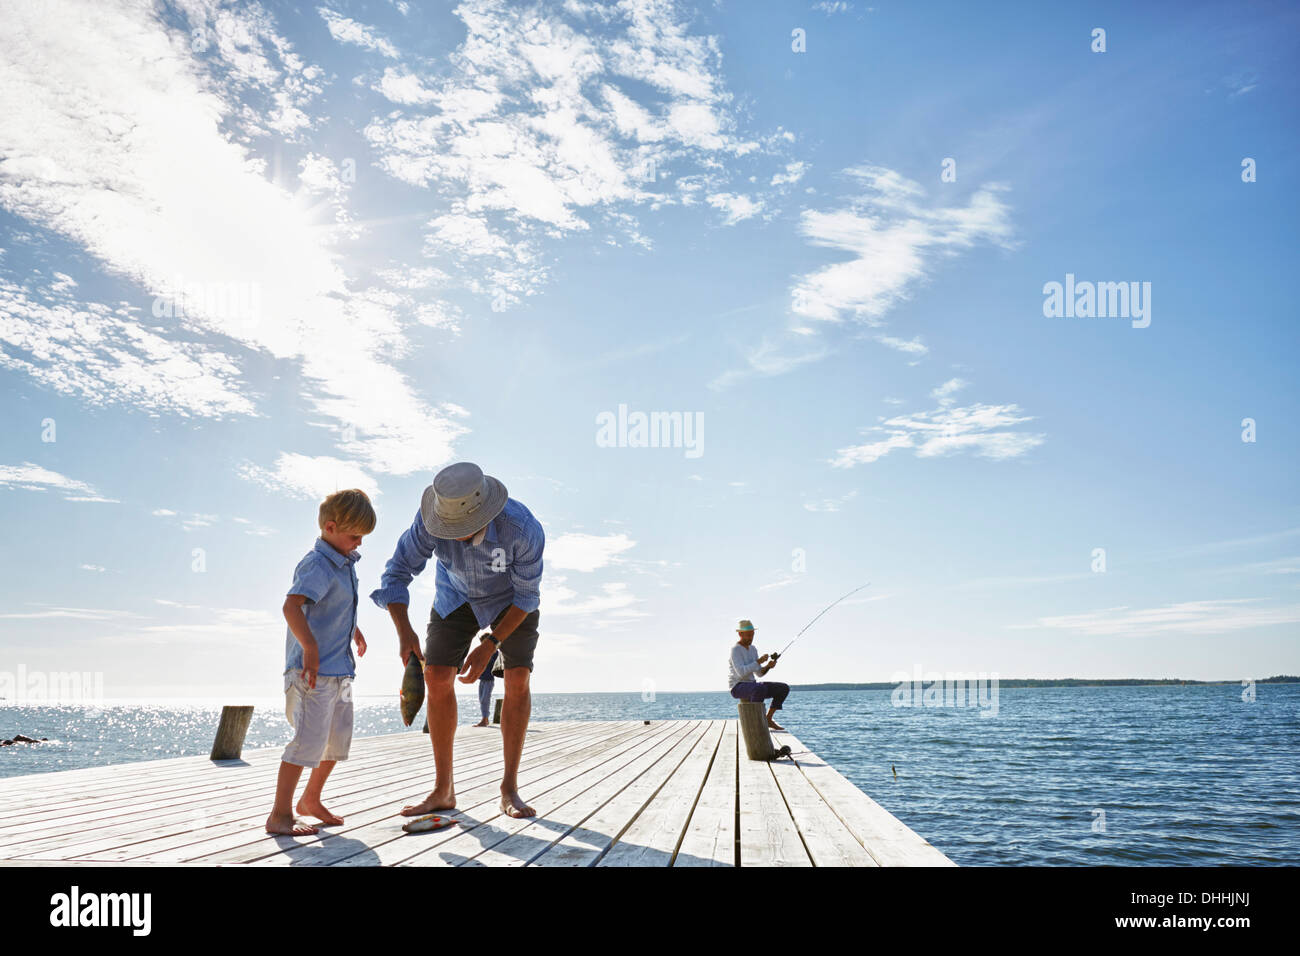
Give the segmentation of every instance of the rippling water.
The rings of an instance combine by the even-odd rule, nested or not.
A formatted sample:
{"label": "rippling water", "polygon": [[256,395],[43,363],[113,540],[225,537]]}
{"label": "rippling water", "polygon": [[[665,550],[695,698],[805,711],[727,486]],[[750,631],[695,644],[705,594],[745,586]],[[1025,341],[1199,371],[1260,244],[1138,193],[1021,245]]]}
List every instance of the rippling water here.
{"label": "rippling water", "polygon": [[[960,864],[1148,864],[1153,865],[1300,864],[1300,685],[1258,685],[1255,702],[1242,702],[1240,686],[1002,689],[996,716],[982,718],[977,708],[893,708],[889,691],[806,692],[793,694],[781,718],[793,733],[867,793]],[[220,707],[175,703],[121,704],[94,710],[70,706],[0,706],[0,735],[49,736],[49,744],[0,747],[0,777],[209,752]],[[638,694],[534,695],[534,720],[735,717],[735,703],[723,693],[661,694],[648,703]],[[403,730],[391,698],[357,700],[355,734],[362,736]],[[277,701],[258,705],[246,744],[250,747],[284,744],[291,734]],[[462,700],[462,718],[476,711],[468,698]]]}

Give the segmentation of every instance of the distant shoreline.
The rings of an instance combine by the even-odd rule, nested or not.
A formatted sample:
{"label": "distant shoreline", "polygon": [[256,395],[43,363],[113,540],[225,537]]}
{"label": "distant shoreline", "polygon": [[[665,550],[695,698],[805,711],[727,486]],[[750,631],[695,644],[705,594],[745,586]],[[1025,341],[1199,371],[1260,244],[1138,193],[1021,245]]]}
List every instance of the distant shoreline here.
{"label": "distant shoreline", "polygon": [[[1206,681],[1163,678],[1165,679],[1035,679],[997,678],[999,688],[1095,687],[1158,686],[1220,686],[1225,685],[1242,686],[1242,679]],[[859,690],[890,690],[899,686],[899,681],[889,682],[793,684],[790,689],[804,691]],[[1300,676],[1278,675],[1272,677],[1254,680],[1256,684],[1289,684],[1300,683]]]}

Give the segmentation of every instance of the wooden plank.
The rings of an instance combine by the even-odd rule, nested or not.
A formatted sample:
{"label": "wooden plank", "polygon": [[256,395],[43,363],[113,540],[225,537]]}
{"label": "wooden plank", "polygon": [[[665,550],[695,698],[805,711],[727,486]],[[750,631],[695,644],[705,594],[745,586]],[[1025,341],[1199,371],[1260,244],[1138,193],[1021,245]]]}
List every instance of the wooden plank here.
{"label": "wooden plank", "polygon": [[[131,859],[165,851],[168,862],[182,862],[171,851],[225,835],[236,834],[244,840],[274,839],[260,832],[274,785],[269,769],[238,768],[246,783],[237,790],[210,791],[192,806],[161,816],[147,806],[121,822],[65,839],[60,855],[64,858]],[[388,791],[429,779],[429,768],[415,758],[429,752],[427,739],[407,734],[406,755],[386,749],[379,755],[340,763],[327,786],[327,799],[344,818],[358,806],[358,798],[384,800]],[[500,765],[500,738],[485,738],[470,757],[474,772],[487,774]],[[21,847],[22,852],[3,851],[13,857],[48,856],[48,849]],[[586,735],[576,727],[572,732],[551,737],[554,745]]]}
{"label": "wooden plank", "polygon": [[[456,827],[428,834],[408,835],[400,830],[406,819],[392,810],[361,827],[332,834],[317,845],[305,844],[259,860],[258,865],[396,865],[425,854],[437,853],[441,846],[499,816],[499,778],[499,773],[481,784],[458,793],[458,809],[447,814],[461,821]],[[601,775],[609,772],[607,763],[631,759],[641,749],[656,746],[658,740],[677,732],[673,726],[664,724],[651,728],[638,725],[624,727],[621,732],[606,734],[579,750],[568,752],[546,764],[526,753],[520,775],[520,784],[534,804],[544,806],[549,791],[569,785],[571,779],[589,772]]]}
{"label": "wooden plank", "polygon": [[532,803],[539,815],[531,818],[512,818],[494,812],[438,848],[436,852],[424,852],[405,861],[402,865],[425,866],[470,865],[475,866],[520,866],[534,858],[596,807],[661,760],[700,729],[697,721],[673,721],[668,733],[657,737],[652,746],[640,748],[634,753],[570,780],[564,785],[546,793]]}
{"label": "wooden plank", "polygon": [[[268,779],[274,780],[274,769],[230,768],[188,788],[153,791],[144,784],[137,793],[127,792],[96,806],[93,815],[87,817],[84,805],[33,815],[0,829],[0,855],[17,853],[16,846],[37,840],[75,833],[105,835],[116,828],[129,830],[143,819],[148,827],[166,826],[171,819],[182,819],[190,823],[229,810],[247,796],[260,795],[265,800]],[[380,749],[354,745],[353,758],[340,764],[331,778],[331,792],[347,775],[385,767],[399,751],[387,748]],[[491,742],[474,745],[474,754],[481,756],[490,752]]]}
{"label": "wooden plank", "polygon": [[694,728],[669,752],[568,829],[561,837],[542,849],[540,854],[527,861],[527,865],[573,867],[594,865],[602,854],[613,844],[644,809],[685,760],[708,731],[708,724]]}
{"label": "wooden plank", "polygon": [[774,778],[770,765],[766,762],[749,760],[742,750],[739,756],[739,841],[741,866],[811,866],[812,862]]}
{"label": "wooden plank", "polygon": [[[681,732],[659,747],[576,792],[567,793],[563,802],[546,810],[545,816],[530,819],[512,834],[464,861],[465,866],[526,866],[547,855],[555,844],[569,838],[581,827],[582,834],[591,834],[594,840],[603,840],[600,849],[609,843],[631,815],[622,809],[615,809],[616,825],[592,817],[640,780],[653,779],[655,771],[676,763],[672,756],[686,753],[705,731],[703,724],[695,721],[676,722]],[[600,826],[606,826],[607,834],[592,834]]]}
{"label": "wooden plank", "polygon": [[735,866],[736,842],[738,731],[736,721],[725,721],[721,740],[675,859],[673,866]]}
{"label": "wooden plank", "polygon": [[691,753],[643,810],[597,863],[601,866],[671,866],[714,761],[718,754],[720,742],[728,722],[720,720],[713,723]]}
{"label": "wooden plank", "polygon": [[[81,777],[81,771],[55,771],[41,775],[43,781],[16,791],[7,780],[0,779],[0,815],[20,814],[25,808],[49,812],[63,809],[70,815],[83,813],[88,802],[98,808],[103,804],[116,798],[151,792],[172,792],[193,787],[209,780],[223,780],[235,771],[278,766],[283,746],[248,753],[241,761],[212,762],[205,758],[183,757],[123,764],[113,768],[114,772],[101,778]],[[406,746],[401,739],[411,734],[392,734],[354,740],[354,745],[364,741],[374,741],[374,747],[398,748]],[[51,801],[50,780],[52,775],[57,775],[60,795]]]}
{"label": "wooden plank", "polygon": [[[262,811],[257,809],[234,824],[227,823],[196,839],[161,850],[150,848],[146,854],[127,857],[145,862],[230,863],[250,862],[281,853],[298,846],[316,844],[325,836],[365,822],[397,817],[400,806],[420,799],[426,795],[433,782],[431,752],[426,739],[421,747],[395,768],[394,773],[381,780],[348,781],[354,787],[360,785],[363,789],[350,791],[345,801],[331,796],[338,805],[337,810],[346,820],[343,828],[333,828],[305,837],[269,836],[260,827]],[[551,739],[532,748],[533,760],[541,766],[553,761],[560,764],[571,750],[587,746],[601,734],[578,731]],[[501,760],[499,747],[474,766],[467,778],[463,772],[458,787],[495,786],[499,783]]]}
{"label": "wooden plank", "polygon": [[956,866],[952,861],[860,790],[791,735],[787,733],[785,737],[796,753],[795,762],[806,778],[874,860],[881,866]]}
{"label": "wooden plank", "polygon": [[[798,766],[788,759],[780,759],[769,764],[773,775],[811,859],[815,866],[878,866],[877,862],[871,857],[851,832],[807,780]],[[790,744],[793,750],[795,741],[783,740],[777,732],[774,736],[778,748],[783,744]]]}

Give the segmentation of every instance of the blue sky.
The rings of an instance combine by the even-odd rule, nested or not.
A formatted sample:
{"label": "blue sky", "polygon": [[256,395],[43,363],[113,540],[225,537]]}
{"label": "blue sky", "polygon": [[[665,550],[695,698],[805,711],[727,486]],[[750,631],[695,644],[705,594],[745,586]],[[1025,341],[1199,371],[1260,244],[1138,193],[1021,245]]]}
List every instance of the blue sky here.
{"label": "blue sky", "polygon": [[[1020,676],[1241,678],[1300,671],[1300,518],[1293,280],[1297,202],[1297,11],[1284,4],[1004,5],[995,13],[964,4],[550,3],[156,4],[11,4],[0,15],[0,488],[9,542],[0,557],[2,670],[103,672],[107,696],[270,696],[279,692],[284,626],[278,609],[296,561],[313,544],[317,501],[336,487],[365,487],[380,513],[358,569],[368,593],[436,469],[456,459],[476,460],[540,517],[548,535],[536,691],[718,689],[736,618],[753,618],[761,650],[778,648],[826,603],[866,580],[873,586],[829,613],[773,676],[792,682],[889,679],[896,671],[978,671]],[[1150,283],[1150,320],[1045,317],[1045,283],[1077,281]],[[631,412],[680,412],[702,425],[700,450],[602,446],[596,420],[624,404]],[[359,669],[359,694],[391,694],[401,676],[388,616],[367,602],[360,617],[373,649]],[[413,589],[413,620],[428,615],[432,573]]]}

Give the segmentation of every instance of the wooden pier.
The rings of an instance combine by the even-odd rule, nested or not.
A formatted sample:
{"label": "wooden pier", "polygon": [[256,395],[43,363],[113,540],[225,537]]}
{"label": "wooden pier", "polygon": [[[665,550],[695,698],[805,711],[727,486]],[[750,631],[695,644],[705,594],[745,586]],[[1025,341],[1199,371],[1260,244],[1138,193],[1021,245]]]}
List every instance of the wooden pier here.
{"label": "wooden pier", "polygon": [[734,720],[535,722],[530,726],[520,774],[520,789],[539,815],[515,821],[497,810],[501,755],[499,728],[460,727],[456,737],[457,826],[433,833],[404,834],[400,806],[423,799],[432,785],[432,756],[427,736],[409,732],[355,739],[349,761],[339,763],[325,790],[326,805],[346,821],[310,837],[273,837],[261,832],[272,798],[281,747],[252,750],[235,762],[189,757],[0,779],[0,866],[51,865],[552,866],[952,866],[951,861],[785,732],[773,737],[792,748],[795,758],[768,763],[746,760]]}

